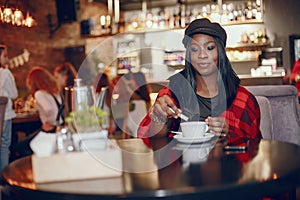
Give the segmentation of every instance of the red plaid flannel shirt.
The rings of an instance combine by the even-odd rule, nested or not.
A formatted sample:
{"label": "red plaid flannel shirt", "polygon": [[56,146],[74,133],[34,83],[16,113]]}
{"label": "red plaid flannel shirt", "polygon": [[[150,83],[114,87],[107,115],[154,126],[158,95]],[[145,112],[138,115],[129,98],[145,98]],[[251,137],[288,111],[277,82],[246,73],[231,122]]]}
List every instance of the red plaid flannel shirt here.
{"label": "red plaid flannel shirt", "polygon": [[[232,105],[223,112],[221,116],[225,117],[229,127],[228,143],[232,145],[237,145],[243,143],[248,139],[253,138],[262,138],[261,133],[259,128],[260,126],[260,111],[259,106],[253,94],[252,94],[242,86],[239,86],[237,92],[236,97],[232,103]],[[142,121],[138,130],[138,137],[143,138],[146,144],[150,144],[149,138],[147,137],[151,121],[150,117],[148,113]],[[176,105],[175,99],[173,99],[170,91],[168,87],[166,87],[159,92],[158,97],[165,95],[170,96],[173,100]],[[173,130],[176,127],[175,119],[169,130]]]}

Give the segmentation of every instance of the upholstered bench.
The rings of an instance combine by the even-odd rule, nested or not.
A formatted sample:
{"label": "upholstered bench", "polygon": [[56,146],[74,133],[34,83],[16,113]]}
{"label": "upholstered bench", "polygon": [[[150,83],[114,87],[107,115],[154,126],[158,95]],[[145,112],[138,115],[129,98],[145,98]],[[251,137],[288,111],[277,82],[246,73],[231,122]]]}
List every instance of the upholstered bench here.
{"label": "upholstered bench", "polygon": [[[293,143],[300,145],[300,123],[298,99],[298,93],[296,87],[289,85],[261,85],[259,86],[246,86],[247,89],[256,96],[263,96],[267,98],[269,102],[271,107],[272,129],[272,133],[268,139],[271,139]],[[265,108],[260,108],[263,113]],[[262,121],[264,120],[264,112]]]}

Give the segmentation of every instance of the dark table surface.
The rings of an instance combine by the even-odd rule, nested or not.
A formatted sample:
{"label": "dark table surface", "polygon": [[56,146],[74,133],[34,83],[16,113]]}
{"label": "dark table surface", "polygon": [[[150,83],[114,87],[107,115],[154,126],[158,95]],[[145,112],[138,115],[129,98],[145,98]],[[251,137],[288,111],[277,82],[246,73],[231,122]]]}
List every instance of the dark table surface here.
{"label": "dark table surface", "polygon": [[14,161],[5,168],[2,174],[8,184],[2,191],[15,199],[86,199],[151,199],[157,197],[168,199],[257,199],[263,197],[274,197],[288,192],[291,199],[295,198],[294,193],[295,189],[300,183],[300,146],[282,142],[263,140],[251,140],[246,151],[224,151],[224,143],[216,137],[208,142],[193,145],[179,143],[174,139],[153,139],[150,148],[140,139],[133,139],[119,140],[118,143],[122,150],[124,172],[122,177],[49,183],[37,184],[33,179],[31,157],[27,157]]}
{"label": "dark table surface", "polygon": [[20,123],[24,123],[40,121],[40,119],[37,111],[32,111],[30,112],[19,112],[15,113],[18,115],[14,118],[13,119],[13,123],[17,124]]}
{"label": "dark table surface", "polygon": [[34,111],[36,112],[27,112],[17,113],[17,115],[12,121],[12,130],[13,136],[18,134],[16,133],[18,132],[22,132],[28,135],[39,129],[41,126],[41,120],[40,120],[38,112]]}
{"label": "dark table surface", "polygon": [[25,137],[31,134],[40,129],[42,124],[41,122],[37,111],[33,111],[31,112],[19,112],[15,118],[13,118],[12,123],[12,139],[10,147],[11,154],[10,157],[10,161],[16,160],[15,155],[16,146],[20,139],[18,136],[19,132],[23,133]]}

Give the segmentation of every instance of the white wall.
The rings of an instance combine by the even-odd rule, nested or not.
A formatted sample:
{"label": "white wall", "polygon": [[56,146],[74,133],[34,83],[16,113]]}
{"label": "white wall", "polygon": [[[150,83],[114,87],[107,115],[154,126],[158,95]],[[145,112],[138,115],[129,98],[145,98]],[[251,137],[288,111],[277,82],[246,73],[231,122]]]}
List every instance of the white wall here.
{"label": "white wall", "polygon": [[[172,69],[167,67],[163,62],[164,58],[164,50],[170,50],[168,51],[177,50],[186,50],[181,42],[184,35],[184,29],[180,29],[178,30],[173,30],[153,32],[146,32],[144,42],[147,47],[151,48],[151,55],[152,59],[151,61],[152,72],[152,76],[150,79],[157,81],[163,80],[167,79],[170,75],[173,75],[176,71]],[[265,24],[243,24],[240,25],[223,26],[226,31],[227,35],[227,47],[234,47],[238,45],[241,39],[242,32],[250,33],[259,30],[265,30]],[[235,69],[237,73],[250,74],[250,68],[254,67],[255,69],[257,66],[257,62],[253,61],[255,62],[244,63],[239,66],[239,64],[234,64]],[[271,33],[267,35],[270,37],[270,42],[273,43],[274,41],[274,37]]]}
{"label": "white wall", "polygon": [[151,66],[152,64],[153,76],[153,80],[158,81],[163,80],[165,80],[170,76],[177,72],[176,71],[168,67],[163,63],[164,59],[164,51],[167,50],[186,50],[181,42],[182,39],[184,34],[184,30],[168,30],[170,31],[149,32],[145,33],[145,43],[151,47],[152,61]]}

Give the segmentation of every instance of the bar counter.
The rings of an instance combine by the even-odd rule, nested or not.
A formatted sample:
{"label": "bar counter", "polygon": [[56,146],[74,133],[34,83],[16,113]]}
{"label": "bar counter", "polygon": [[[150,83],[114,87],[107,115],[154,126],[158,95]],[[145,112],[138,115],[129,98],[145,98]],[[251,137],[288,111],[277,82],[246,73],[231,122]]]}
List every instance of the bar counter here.
{"label": "bar counter", "polygon": [[17,115],[12,121],[12,139],[10,149],[11,153],[10,157],[10,161],[11,161],[15,160],[15,156],[16,146],[20,139],[22,139],[23,138],[19,138],[19,132],[23,133],[24,135],[23,137],[27,136],[36,131],[40,128],[42,124],[39,117],[38,112],[34,111],[36,112],[17,112],[16,111]]}
{"label": "bar counter", "polygon": [[242,75],[238,75],[241,81],[241,85],[247,86],[254,85],[281,85],[286,84],[286,77],[281,75],[277,75],[263,76],[252,76],[249,74],[244,74]]}
{"label": "bar counter", "polygon": [[[251,74],[238,74],[238,78],[239,77],[241,81],[241,85],[247,86],[256,85],[278,85],[289,84],[289,77],[280,75],[281,74],[275,74],[268,76],[251,76]],[[165,86],[168,85],[168,81],[166,80],[162,80],[158,81],[154,81],[148,82],[152,92],[155,93],[159,93],[157,92]]]}

